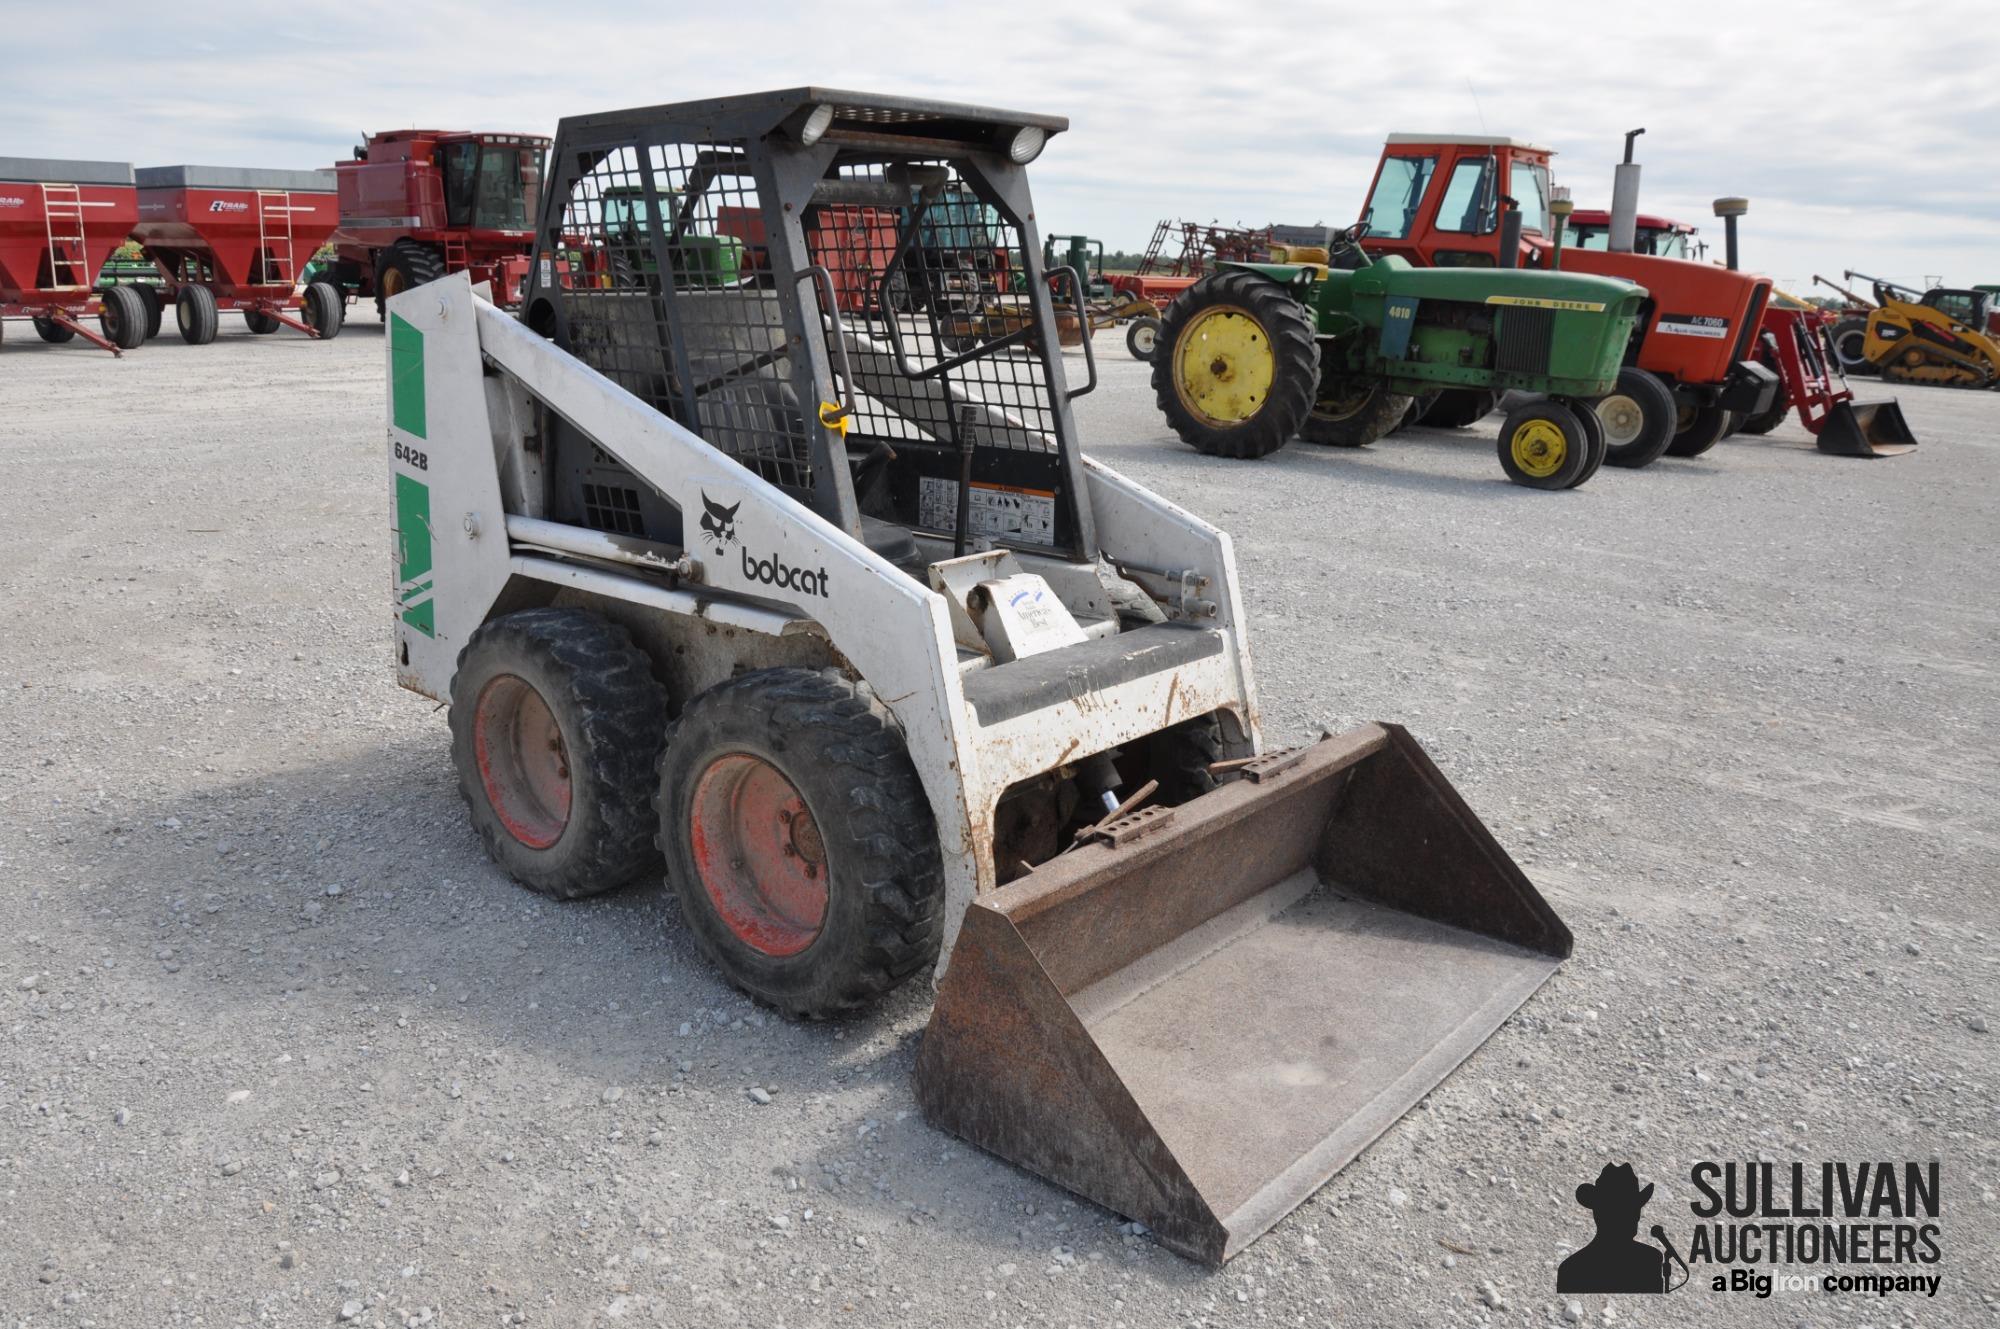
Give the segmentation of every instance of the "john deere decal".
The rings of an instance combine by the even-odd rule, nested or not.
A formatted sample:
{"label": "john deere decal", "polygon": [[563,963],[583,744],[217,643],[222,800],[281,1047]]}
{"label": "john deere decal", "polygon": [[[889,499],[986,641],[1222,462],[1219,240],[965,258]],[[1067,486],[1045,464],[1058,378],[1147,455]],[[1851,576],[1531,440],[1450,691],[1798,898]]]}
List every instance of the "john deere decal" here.
{"label": "john deere decal", "polygon": [[1490,295],[1484,300],[1487,305],[1508,306],[1586,312],[1602,312],[1606,307],[1604,303],[1576,300],[1500,295]]}

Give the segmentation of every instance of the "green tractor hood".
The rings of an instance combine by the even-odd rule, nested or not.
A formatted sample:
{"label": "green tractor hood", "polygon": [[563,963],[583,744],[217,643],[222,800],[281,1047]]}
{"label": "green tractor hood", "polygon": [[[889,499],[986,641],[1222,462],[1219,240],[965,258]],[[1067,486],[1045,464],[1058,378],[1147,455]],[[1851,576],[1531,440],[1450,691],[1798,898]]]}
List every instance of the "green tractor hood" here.
{"label": "green tractor hood", "polygon": [[1311,309],[1326,368],[1387,379],[1397,392],[1414,394],[1446,386],[1589,397],[1611,389],[1647,291],[1629,280],[1578,273],[1488,268],[1416,268],[1400,257],[1386,255],[1359,269],[1324,269],[1311,265],[1238,263],[1222,265],[1251,271],[1289,288]]}

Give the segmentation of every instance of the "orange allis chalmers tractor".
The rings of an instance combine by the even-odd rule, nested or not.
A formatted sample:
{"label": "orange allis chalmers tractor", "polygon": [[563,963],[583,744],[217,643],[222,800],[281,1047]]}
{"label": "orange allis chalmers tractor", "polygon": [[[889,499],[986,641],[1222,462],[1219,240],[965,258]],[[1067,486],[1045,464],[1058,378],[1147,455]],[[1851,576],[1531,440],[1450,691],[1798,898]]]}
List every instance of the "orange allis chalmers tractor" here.
{"label": "orange allis chalmers tractor", "polygon": [[[1760,319],[1755,358],[1779,376],[1780,389],[1770,410],[1742,418],[1741,434],[1766,435],[1794,411],[1821,452],[1843,456],[1876,457],[1903,455],[1918,446],[1895,400],[1858,402],[1847,383],[1838,340],[1841,329],[1834,315],[1775,287]],[[1633,253],[1701,258],[1707,248],[1693,225],[1640,213],[1635,220]],[[1606,211],[1577,209],[1565,228],[1564,251],[1608,248],[1612,215]],[[1727,267],[1737,269],[1733,211],[1723,199],[1718,205],[1728,224]]]}
{"label": "orange allis chalmers tractor", "polygon": [[[1780,380],[1756,356],[1756,341],[1771,287],[1769,279],[1687,259],[1605,250],[1560,250],[1560,266],[1569,271],[1629,279],[1649,291],[1617,388],[1596,406],[1607,432],[1607,465],[1643,467],[1664,454],[1689,457],[1706,452],[1741,420],[1768,412],[1779,398]],[[1387,139],[1363,213],[1367,228],[1362,247],[1372,254],[1395,254],[1421,266],[1555,267],[1559,251],[1549,205],[1552,149],[1501,137],[1398,133]],[[1446,423],[1466,423],[1484,413],[1479,404],[1442,399],[1431,410]],[[1627,166],[1621,167],[1619,211],[1636,211],[1637,166],[1629,162],[1632,135],[1627,137]]]}

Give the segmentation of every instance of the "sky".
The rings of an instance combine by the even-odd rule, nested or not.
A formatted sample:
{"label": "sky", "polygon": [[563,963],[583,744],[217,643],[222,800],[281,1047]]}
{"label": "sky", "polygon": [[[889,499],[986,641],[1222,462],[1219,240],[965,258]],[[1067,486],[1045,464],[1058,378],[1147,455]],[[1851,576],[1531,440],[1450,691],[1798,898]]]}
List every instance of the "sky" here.
{"label": "sky", "polygon": [[[287,168],[323,166],[348,155],[364,131],[409,126],[551,133],[562,115],[807,84],[944,98],[1069,117],[1029,174],[1043,231],[1099,236],[1113,249],[1140,249],[1159,217],[1231,224],[1345,224],[1358,216],[1382,140],[1391,131],[1507,134],[1556,148],[1555,175],[1582,207],[1606,207],[1625,130],[1644,126],[1642,210],[1696,222],[1721,250],[1714,198],[1747,195],[1743,262],[1796,291],[1849,268],[1911,284],[2000,282],[2000,0],[1583,0],[1579,3],[1443,0],[1356,4],[1085,0],[902,5],[866,1],[686,3],[352,0],[322,7],[215,0],[91,0],[83,6],[3,0],[11,56],[0,89],[0,154]],[[20,56],[71,49],[83,31],[103,57],[90,63]]]}

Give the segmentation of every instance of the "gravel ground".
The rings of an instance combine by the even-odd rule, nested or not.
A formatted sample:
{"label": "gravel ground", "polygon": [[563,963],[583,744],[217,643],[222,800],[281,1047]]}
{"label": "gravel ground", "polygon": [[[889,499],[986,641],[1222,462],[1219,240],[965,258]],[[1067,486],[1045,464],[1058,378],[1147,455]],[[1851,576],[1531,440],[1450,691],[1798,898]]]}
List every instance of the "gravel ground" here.
{"label": "gravel ground", "polygon": [[[1115,334],[1099,340],[1101,388],[1078,407],[1093,452],[1235,532],[1273,740],[1378,717],[1408,723],[1576,932],[1576,958],[1427,1102],[1225,1271],[1188,1265],[1100,1210],[924,1126],[908,1086],[929,989],[919,982],[867,1019],[803,1026],[760,1011],[710,974],[660,891],[552,906],[508,883],[483,859],[452,785],[444,715],[392,683],[381,331],[368,310],[332,345],[228,329],[207,349],[164,338],[121,362],[8,327],[0,359],[0,564],[16,627],[0,637],[0,1326],[664,1324],[1911,1324],[1990,1323],[2000,1285],[1994,898],[2000,855],[2000,596],[1994,578],[2000,396],[1917,389],[1900,394],[1923,448],[1880,465],[1817,456],[1797,426],[1551,496],[1502,481],[1488,424],[1460,435],[1415,430],[1360,453],[1298,445],[1261,465],[1207,461],[1171,440]],[[1944,1259],[1936,1298],[1558,1298],[1552,1269],[1591,1230],[1572,1189],[1617,1160],[1660,1186],[1648,1217],[1687,1231],[1690,1160],[1941,1159]]]}

